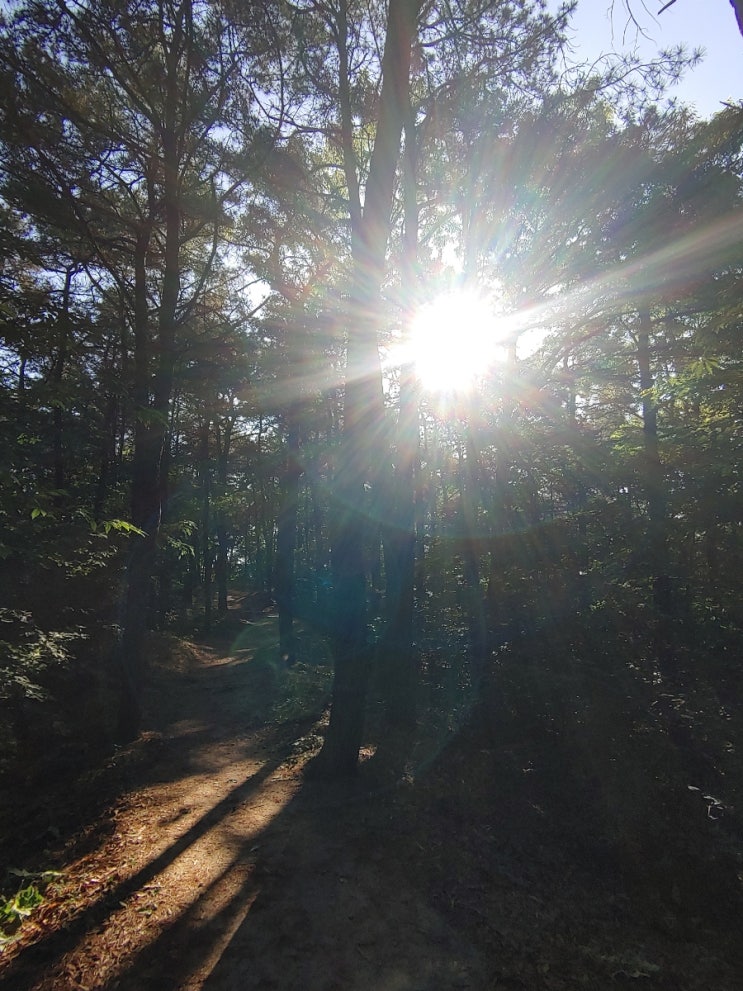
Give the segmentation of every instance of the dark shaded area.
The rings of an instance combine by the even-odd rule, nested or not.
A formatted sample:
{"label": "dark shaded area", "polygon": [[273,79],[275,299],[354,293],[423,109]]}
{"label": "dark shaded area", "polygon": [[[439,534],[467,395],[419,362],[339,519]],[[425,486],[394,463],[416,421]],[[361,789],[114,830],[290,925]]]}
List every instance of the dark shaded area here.
{"label": "dark shaded area", "polygon": [[[546,991],[641,986],[666,991],[735,990],[740,972],[740,821],[725,781],[735,766],[717,767],[714,719],[702,717],[701,695],[688,691],[685,721],[676,708],[661,712],[653,685],[627,669],[607,635],[607,615],[571,640],[567,624],[503,647],[491,665],[489,691],[500,693],[498,719],[480,705],[456,715],[444,699],[447,679],[458,679],[442,653],[423,678],[424,720],[405,777],[391,776],[367,746],[356,780],[336,784],[307,782],[261,833],[233,850],[224,869],[153,942],[131,955],[116,979],[91,986],[120,991],[169,988],[242,989],[377,989],[540,988]],[[66,926],[25,950],[0,973],[0,987],[19,991],[79,986],[53,975],[55,962],[83,936],[100,928],[119,903],[147,884],[210,828],[227,821],[239,804],[255,802],[256,787],[292,754],[284,773],[300,774],[311,722],[280,721],[259,728],[286,700],[287,674],[271,666],[266,646],[277,624],[263,619],[213,647],[213,655],[234,657],[218,667],[161,663],[155,669],[153,728],[163,730],[121,754],[96,780],[95,795],[189,775],[206,743],[219,739],[266,759],[258,775],[240,782],[155,861],[87,907]],[[100,839],[107,819],[92,806],[65,824],[75,839],[56,855],[58,867]],[[167,734],[178,718],[202,726],[180,738]],[[194,969],[218,953],[204,984],[193,984]],[[589,649],[593,661],[570,666],[566,659]],[[370,738],[378,732],[374,703],[367,714]],[[219,911],[209,913],[210,898],[222,888]],[[735,719],[725,725],[729,736],[737,730]]]}

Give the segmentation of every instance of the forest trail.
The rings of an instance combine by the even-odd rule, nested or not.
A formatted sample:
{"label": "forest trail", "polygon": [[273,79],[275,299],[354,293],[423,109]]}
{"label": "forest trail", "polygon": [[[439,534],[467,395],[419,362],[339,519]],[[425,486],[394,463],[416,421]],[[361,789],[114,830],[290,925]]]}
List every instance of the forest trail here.
{"label": "forest trail", "polygon": [[273,679],[270,670],[254,663],[255,649],[241,644],[274,635],[272,619],[248,625],[240,643],[220,647],[190,645],[154,671],[155,690],[149,728],[135,745],[119,753],[106,769],[124,788],[120,797],[68,845],[72,855],[52,896],[26,926],[24,939],[0,957],[0,988],[16,991],[144,991],[226,991],[230,989],[388,989],[478,987],[468,976],[478,954],[456,941],[441,918],[402,882],[390,893],[377,851],[356,843],[379,810],[373,794],[360,787],[355,792],[302,782],[301,767],[320,741],[308,723],[270,724]]}
{"label": "forest trail", "polygon": [[653,880],[644,891],[628,887],[607,849],[589,793],[576,794],[565,758],[528,740],[490,750],[478,738],[455,737],[410,781],[384,784],[366,760],[356,781],[335,786],[302,778],[304,764],[320,745],[322,725],[310,718],[293,723],[285,703],[288,676],[274,664],[275,620],[266,616],[242,625],[234,639],[207,645],[170,641],[154,665],[148,729],[136,744],[119,752],[82,788],[46,807],[47,838],[28,842],[27,850],[48,848],[43,865],[63,872],[45,903],[25,925],[23,938],[0,955],[0,991],[553,991],[640,988],[653,991],[738,991],[742,960],[734,921],[713,889],[718,919],[705,906],[703,885],[680,869],[670,890]]}

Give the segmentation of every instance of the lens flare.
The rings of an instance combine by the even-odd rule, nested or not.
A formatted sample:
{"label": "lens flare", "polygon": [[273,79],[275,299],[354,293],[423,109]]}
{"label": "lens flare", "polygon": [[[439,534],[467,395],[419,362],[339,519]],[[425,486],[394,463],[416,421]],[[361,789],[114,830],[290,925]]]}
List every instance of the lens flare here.
{"label": "lens flare", "polygon": [[411,328],[410,351],[422,387],[431,392],[459,392],[471,389],[493,363],[503,357],[504,351],[497,321],[486,299],[472,292],[463,290],[445,294],[425,305],[418,311]]}

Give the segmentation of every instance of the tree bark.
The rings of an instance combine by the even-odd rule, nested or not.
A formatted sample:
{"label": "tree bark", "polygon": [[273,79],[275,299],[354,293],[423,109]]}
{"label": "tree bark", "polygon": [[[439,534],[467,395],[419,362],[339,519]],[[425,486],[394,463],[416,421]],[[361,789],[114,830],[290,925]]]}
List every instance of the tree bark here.
{"label": "tree bark", "polygon": [[731,5],[733,8],[740,33],[743,37],[743,0],[730,0]]}
{"label": "tree bark", "polygon": [[54,392],[53,417],[53,449],[55,505],[60,506],[63,501],[63,492],[66,482],[64,450],[64,404],[62,394],[64,372],[67,360],[70,334],[70,302],[72,281],[75,269],[72,265],[66,270],[62,298],[62,304],[59,320],[59,334],[57,351],[52,372]]}
{"label": "tree bark", "polygon": [[478,459],[472,423],[468,421],[465,425],[465,439],[464,452],[460,448],[459,481],[462,530],[466,539],[463,551],[463,572],[467,606],[468,636],[468,656],[471,684],[475,698],[480,696],[485,665],[487,642],[487,627],[484,598],[481,587],[481,572],[476,539],[478,532],[477,514],[479,502],[476,483],[478,467]]}
{"label": "tree bark", "polygon": [[[379,502],[379,447],[383,429],[384,408],[376,322],[388,238],[394,189],[409,82],[411,51],[417,13],[417,0],[390,0],[382,68],[383,77],[377,128],[365,192],[363,214],[353,230],[353,263],[347,314],[348,332],[343,441],[335,482],[335,523],[332,547],[332,563],[335,594],[334,679],[330,721],[319,765],[329,775],[343,775],[355,771],[363,733],[369,661],[366,625],[366,591],[364,545],[367,524],[359,508],[364,500],[365,485],[371,485],[371,500]],[[350,180],[351,195],[356,182]]]}
{"label": "tree bark", "polygon": [[220,423],[219,418],[215,422],[215,431],[217,454],[217,483],[220,502],[215,515],[215,523],[217,538],[217,554],[215,572],[217,588],[217,611],[220,616],[227,615],[228,608],[229,548],[226,513],[224,503],[227,493],[228,470],[234,419],[229,415]]}
{"label": "tree bark", "polygon": [[[387,627],[381,655],[381,686],[386,705],[387,739],[392,749],[400,751],[392,754],[392,760],[401,761],[407,757],[411,733],[415,726],[417,675],[414,641],[416,535],[416,487],[420,462],[419,396],[414,366],[407,364],[400,369],[399,406],[394,455],[395,464],[392,483],[390,524],[384,530],[384,544],[387,585]],[[404,222],[402,276],[409,295],[406,317],[408,323],[412,321],[418,301],[419,272],[418,263],[419,216],[417,198],[417,138],[412,103],[408,89],[405,105],[403,170],[403,198]]]}
{"label": "tree bark", "polygon": [[[141,224],[135,259],[135,377],[134,394],[135,418],[132,488],[132,517],[134,524],[145,532],[145,537],[134,540],[128,568],[122,651],[125,686],[119,714],[119,737],[129,741],[138,735],[141,722],[141,701],[146,667],[145,640],[148,623],[151,579],[154,573],[158,540],[167,482],[163,459],[168,427],[168,416],[173,387],[175,356],[176,313],[180,291],[180,230],[181,216],[179,192],[178,147],[176,128],[179,95],[177,65],[180,41],[174,40],[168,59],[167,91],[160,137],[162,148],[162,206],[165,218],[164,229],[163,272],[158,321],[151,405],[149,400],[152,365],[150,351],[146,260],[152,228],[151,222]],[[150,217],[154,217],[158,208],[152,184],[150,190]]]}
{"label": "tree bark", "polygon": [[287,452],[282,482],[281,501],[277,521],[275,576],[275,592],[279,621],[279,649],[281,658],[289,667],[296,662],[296,648],[294,632],[295,594],[295,560],[299,487],[301,472],[298,458],[299,452],[299,432],[293,410],[287,417]]}
{"label": "tree bark", "polygon": [[201,488],[201,539],[203,570],[202,574],[203,586],[203,628],[206,633],[210,632],[212,617],[212,569],[211,532],[211,470],[209,460],[209,435],[210,423],[208,418],[199,425],[199,453]]}
{"label": "tree bark", "polygon": [[140,730],[144,664],[144,649],[149,603],[149,583],[154,563],[156,535],[159,524],[156,471],[153,478],[152,464],[160,461],[154,457],[155,446],[149,407],[150,351],[146,260],[151,230],[150,225],[142,224],[138,233],[134,258],[133,378],[132,395],[134,422],[134,443],[131,486],[131,520],[145,535],[132,537],[128,561],[120,657],[122,688],[119,704],[117,736],[123,743],[135,739]]}
{"label": "tree bark", "polygon": [[[119,410],[119,398],[116,390],[109,385],[105,409],[105,413],[101,436],[98,474],[93,505],[93,518],[97,524],[102,520],[110,483],[111,468],[116,459],[116,446]],[[103,364],[106,371],[106,380],[110,382],[113,377],[113,371],[115,363],[115,351],[110,356],[107,349]]]}
{"label": "tree bark", "polygon": [[652,371],[650,338],[652,329],[651,313],[644,309],[640,314],[637,354],[642,400],[645,488],[648,517],[646,548],[656,626],[657,651],[661,665],[667,668],[669,659],[668,635],[670,631],[670,618],[673,610],[671,584],[668,568],[667,513],[664,472],[659,449],[657,421],[657,406],[654,394],[654,379]]}
{"label": "tree bark", "polygon": [[401,371],[400,402],[390,523],[385,529],[385,561],[387,608],[387,626],[382,648],[381,667],[382,689],[386,707],[386,721],[393,735],[406,734],[415,726],[416,666],[414,639],[416,520],[415,488],[419,453],[418,396],[413,368],[406,366]]}

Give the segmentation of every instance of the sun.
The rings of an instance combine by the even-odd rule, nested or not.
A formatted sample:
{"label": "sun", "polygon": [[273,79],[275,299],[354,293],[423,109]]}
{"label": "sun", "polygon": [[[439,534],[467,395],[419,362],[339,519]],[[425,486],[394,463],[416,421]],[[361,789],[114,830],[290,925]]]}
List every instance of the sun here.
{"label": "sun", "polygon": [[467,289],[447,292],[421,307],[415,317],[411,328],[410,353],[419,381],[424,389],[431,392],[461,392],[470,390],[494,362],[502,358],[504,351],[498,323],[488,302],[483,296]]}

